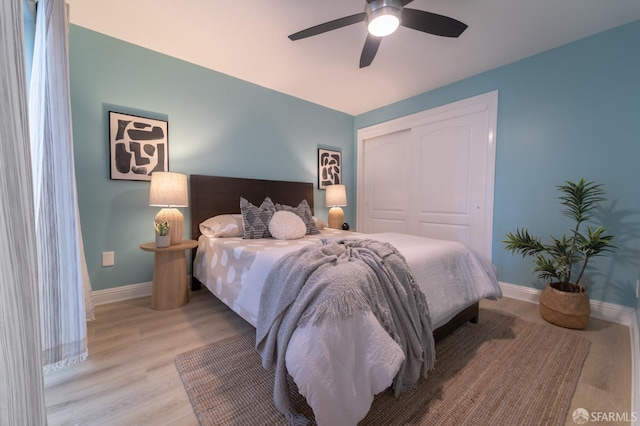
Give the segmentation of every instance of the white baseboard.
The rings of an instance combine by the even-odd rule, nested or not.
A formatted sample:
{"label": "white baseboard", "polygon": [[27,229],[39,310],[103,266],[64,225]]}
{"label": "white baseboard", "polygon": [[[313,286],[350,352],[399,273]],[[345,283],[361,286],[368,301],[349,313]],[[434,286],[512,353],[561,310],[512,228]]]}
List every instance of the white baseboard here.
{"label": "white baseboard", "polygon": [[128,285],[102,290],[91,291],[95,305],[100,305],[125,300],[143,297],[151,295],[152,283],[152,281]]}
{"label": "white baseboard", "polygon": [[[638,325],[637,312],[634,316],[634,320],[630,325],[630,340],[632,356],[632,381],[631,404],[631,412],[633,413],[640,414],[640,331]],[[633,426],[640,426],[640,420],[636,414],[636,418],[632,423]]]}
{"label": "white baseboard", "polygon": [[[592,317],[628,326],[630,327],[635,326],[636,334],[638,331],[638,323],[634,309],[611,303],[591,300]],[[143,283],[133,284],[109,289],[93,291],[92,293],[95,305],[99,305],[118,301],[143,297],[151,295],[152,282],[145,282]],[[541,291],[537,289],[501,282],[500,283],[504,298],[506,297],[537,304]]]}
{"label": "white baseboard", "polygon": [[[591,313],[592,317],[623,325],[630,326],[634,323],[637,325],[635,309],[611,303],[591,300]],[[517,285],[500,282],[500,286],[503,292],[503,296],[536,304],[538,303],[541,290],[531,288]]]}
{"label": "white baseboard", "polygon": [[[152,281],[128,285],[102,290],[92,291],[93,300],[95,305],[99,305],[143,297],[151,296],[152,292]],[[191,276],[187,275],[187,284],[188,288],[191,288]]]}

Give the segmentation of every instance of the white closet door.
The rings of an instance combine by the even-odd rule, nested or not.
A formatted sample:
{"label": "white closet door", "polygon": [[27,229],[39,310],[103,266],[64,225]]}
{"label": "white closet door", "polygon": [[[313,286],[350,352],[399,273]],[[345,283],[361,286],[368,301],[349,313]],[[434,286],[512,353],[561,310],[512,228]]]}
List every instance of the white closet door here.
{"label": "white closet door", "polygon": [[370,127],[358,131],[358,216],[357,230],[366,233],[397,232],[462,242],[491,259],[492,243],[493,197],[495,158],[495,134],[497,115],[497,91]]}
{"label": "white closet door", "polygon": [[417,184],[415,202],[417,217],[412,233],[432,238],[459,241],[481,251],[484,238],[484,224],[485,216],[484,201],[487,166],[487,110],[464,116],[446,119],[414,128],[412,138],[415,150],[413,171]]}
{"label": "white closet door", "polygon": [[[411,178],[410,169],[406,166],[411,160],[412,151],[411,132],[407,130],[369,139],[367,143],[364,176],[364,183],[365,199],[364,208],[366,212],[362,229],[368,232],[389,232],[410,233],[411,196],[409,189]],[[359,223],[358,228],[362,228]]]}

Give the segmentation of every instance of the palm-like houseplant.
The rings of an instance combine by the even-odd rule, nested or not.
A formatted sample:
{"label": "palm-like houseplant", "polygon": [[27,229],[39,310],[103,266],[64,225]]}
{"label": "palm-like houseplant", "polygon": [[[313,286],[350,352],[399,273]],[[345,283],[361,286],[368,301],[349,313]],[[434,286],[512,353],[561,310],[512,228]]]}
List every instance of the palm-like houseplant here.
{"label": "palm-like houseplant", "polygon": [[[592,219],[594,209],[598,207],[600,202],[605,200],[602,185],[582,179],[577,183],[568,181],[556,188],[561,192],[560,201],[566,207],[561,213],[574,221],[574,225],[569,234],[563,235],[559,238],[552,236],[550,244],[543,244],[540,238],[530,234],[527,228],[518,228],[514,233],[508,232],[504,242],[508,251],[520,254],[524,257],[529,256],[535,257],[535,265],[534,272],[538,272],[538,277],[548,283],[541,297],[541,315],[549,320],[548,306],[543,306],[544,299],[551,297],[546,293],[548,288],[567,293],[578,293],[584,300],[580,301],[583,307],[586,299],[586,321],[589,315],[587,287],[584,283],[584,275],[590,259],[604,254],[616,248],[613,242],[614,236],[607,233],[608,229],[601,226],[593,228],[585,223]],[[584,328],[587,323],[582,319],[569,328]],[[550,322],[564,326],[569,326],[552,320]],[[567,301],[557,303],[561,306]],[[570,307],[560,307],[564,310]]]}

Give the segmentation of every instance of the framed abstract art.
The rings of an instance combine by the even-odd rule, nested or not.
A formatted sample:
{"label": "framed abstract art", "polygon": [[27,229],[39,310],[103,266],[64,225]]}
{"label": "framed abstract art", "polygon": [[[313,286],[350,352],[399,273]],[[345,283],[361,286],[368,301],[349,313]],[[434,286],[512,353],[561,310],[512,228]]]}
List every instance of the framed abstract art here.
{"label": "framed abstract art", "polygon": [[320,148],[318,151],[318,189],[326,189],[327,186],[337,184],[342,184],[342,155],[340,151],[329,150]]}
{"label": "framed abstract art", "polygon": [[150,181],[152,171],[169,171],[168,156],[168,121],[159,120],[110,111],[109,110],[110,177],[113,180],[127,180]]}

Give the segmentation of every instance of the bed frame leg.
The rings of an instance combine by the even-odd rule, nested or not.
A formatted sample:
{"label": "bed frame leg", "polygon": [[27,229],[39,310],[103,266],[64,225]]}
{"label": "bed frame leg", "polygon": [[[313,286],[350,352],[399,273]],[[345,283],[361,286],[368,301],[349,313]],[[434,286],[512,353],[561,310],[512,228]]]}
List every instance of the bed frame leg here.
{"label": "bed frame leg", "polygon": [[474,323],[474,324],[478,323],[479,317],[479,303],[476,303],[468,307],[459,313],[447,323],[435,330],[434,331],[434,338],[435,342],[438,342],[461,326],[468,322]]}
{"label": "bed frame leg", "polygon": [[197,248],[195,248],[191,250],[191,283],[190,288],[191,286],[191,291],[197,291],[201,289],[202,288],[202,284],[198,279],[193,276],[193,272],[195,268],[194,262],[197,250]]}
{"label": "bed frame leg", "polygon": [[201,282],[196,278],[192,276],[191,279],[191,291],[196,291],[201,290],[202,286]]}
{"label": "bed frame leg", "polygon": [[479,321],[479,303],[474,304],[474,308],[475,312],[474,312],[472,317],[468,321],[476,325]]}

